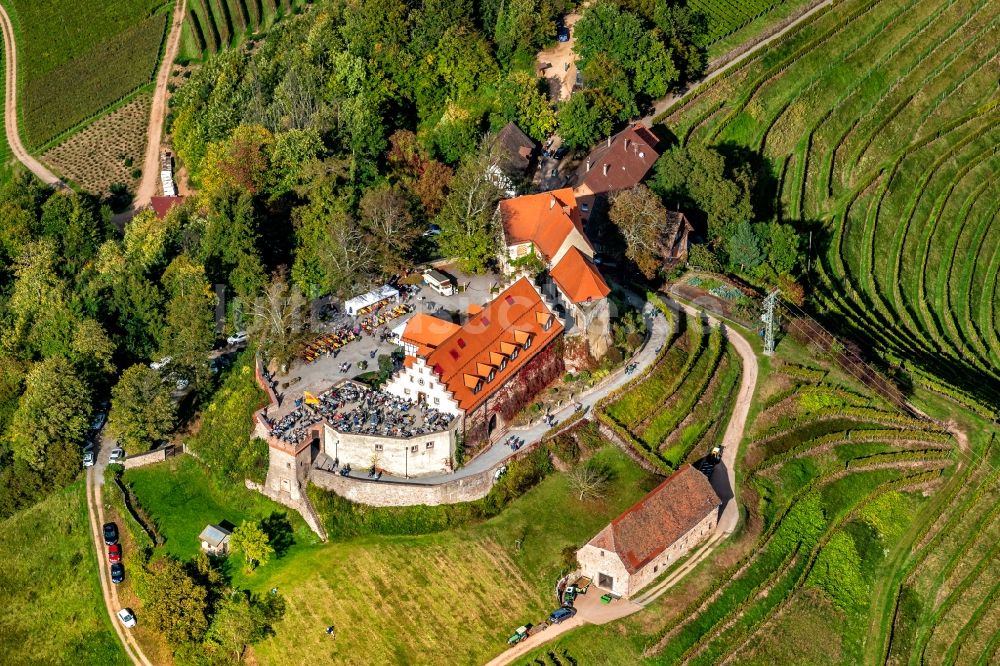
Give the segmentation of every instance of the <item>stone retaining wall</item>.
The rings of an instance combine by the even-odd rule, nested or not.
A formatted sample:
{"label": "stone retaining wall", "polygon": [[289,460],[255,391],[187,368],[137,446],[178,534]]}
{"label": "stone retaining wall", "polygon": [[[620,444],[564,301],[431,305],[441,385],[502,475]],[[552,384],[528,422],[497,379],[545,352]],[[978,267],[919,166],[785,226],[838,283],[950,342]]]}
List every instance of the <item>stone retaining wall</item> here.
{"label": "stone retaining wall", "polygon": [[174,455],[178,452],[177,448],[171,445],[147,453],[126,457],[123,462],[125,469],[131,469],[161,462]]}
{"label": "stone retaining wall", "polygon": [[494,483],[494,476],[501,463],[475,475],[435,485],[427,485],[398,482],[376,481],[354,477],[342,477],[337,473],[313,468],[310,474],[310,481],[320,488],[331,491],[353,502],[373,506],[392,506],[435,505],[474,501],[480,499],[488,494]]}

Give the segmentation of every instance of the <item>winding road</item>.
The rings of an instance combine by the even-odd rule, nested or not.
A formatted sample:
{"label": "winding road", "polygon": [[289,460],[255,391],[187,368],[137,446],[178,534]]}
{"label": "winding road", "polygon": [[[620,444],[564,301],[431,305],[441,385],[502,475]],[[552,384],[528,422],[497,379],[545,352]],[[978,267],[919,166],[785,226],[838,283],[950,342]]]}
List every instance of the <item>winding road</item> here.
{"label": "winding road", "polygon": [[0,4],[0,26],[2,30],[4,46],[5,82],[5,97],[4,114],[6,138],[13,154],[25,167],[46,184],[59,188],[65,188],[65,184],[37,160],[28,153],[24,146],[18,133],[17,122],[18,117],[16,100],[17,88],[17,56],[14,39],[13,27],[9,16],[4,7]]}
{"label": "winding road", "polygon": [[736,402],[722,440],[723,447],[722,460],[715,468],[711,482],[725,505],[714,532],[681,567],[654,587],[633,600],[619,599],[607,605],[598,602],[598,594],[592,593],[578,598],[576,615],[560,624],[554,625],[506,650],[489,662],[486,666],[505,666],[538,647],[583,624],[604,624],[638,612],[651,603],[681,580],[702,561],[707,558],[726,537],[735,531],[739,521],[739,510],[735,495],[735,463],[745,429],[759,373],[757,356],[749,342],[738,332],[716,318],[706,315],[692,306],[671,300],[660,294],[669,308],[675,311],[683,310],[687,315],[701,320],[708,326],[719,327],[741,358],[743,366]]}

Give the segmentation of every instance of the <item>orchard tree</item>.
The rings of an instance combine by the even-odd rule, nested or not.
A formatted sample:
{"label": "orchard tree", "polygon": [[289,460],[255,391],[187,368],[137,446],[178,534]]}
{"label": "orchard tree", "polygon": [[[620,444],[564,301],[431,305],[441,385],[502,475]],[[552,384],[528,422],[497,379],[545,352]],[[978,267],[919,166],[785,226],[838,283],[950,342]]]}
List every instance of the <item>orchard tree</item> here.
{"label": "orchard tree", "polygon": [[792,276],[800,258],[800,238],[793,226],[772,221],[768,226],[768,234],[767,253],[768,261],[779,275]]}
{"label": "orchard tree", "polygon": [[269,544],[269,537],[257,522],[251,521],[243,521],[240,526],[236,527],[230,537],[230,544],[234,551],[242,552],[245,559],[247,572],[252,571],[258,567],[266,564],[274,551],[273,547]]}
{"label": "orchard tree", "polygon": [[642,272],[648,278],[653,278],[660,264],[659,255],[660,238],[666,221],[666,209],[658,197],[642,183],[633,188],[619,192],[612,199],[609,216],[620,232],[626,243],[626,255]]}
{"label": "orchard tree", "polygon": [[483,142],[478,152],[468,156],[463,160],[450,184],[450,191],[441,211],[435,220],[440,227],[439,246],[446,257],[457,257],[461,270],[474,273],[483,273],[498,251],[498,235],[494,222],[494,214],[502,193],[491,174],[496,171],[500,156],[496,141],[491,136]]}
{"label": "orchard tree", "polygon": [[176,419],[176,405],[171,396],[170,385],[162,380],[161,375],[144,364],[136,364],[126,370],[112,390],[111,408],[107,429],[128,451],[139,452],[166,438],[172,430]]}

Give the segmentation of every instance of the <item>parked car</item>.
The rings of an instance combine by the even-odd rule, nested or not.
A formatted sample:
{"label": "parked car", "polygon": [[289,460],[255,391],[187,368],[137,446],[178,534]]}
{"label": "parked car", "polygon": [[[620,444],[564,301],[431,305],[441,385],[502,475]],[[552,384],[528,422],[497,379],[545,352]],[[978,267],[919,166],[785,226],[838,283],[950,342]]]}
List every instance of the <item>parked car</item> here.
{"label": "parked car", "polygon": [[118,543],[119,535],[117,525],[113,522],[103,524],[103,535],[106,546]]}
{"label": "parked car", "polygon": [[428,228],[423,234],[423,236],[428,237],[433,236],[437,236],[441,234],[441,230],[439,226],[435,224],[431,224]]}
{"label": "parked car", "polygon": [[553,155],[554,159],[561,160],[568,152],[568,148],[562,146],[556,150]]}
{"label": "parked car", "polygon": [[95,463],[95,457],[93,451],[85,451],[83,458],[83,468],[92,467]]}
{"label": "parked car", "polygon": [[241,345],[246,343],[248,339],[248,333],[245,331],[239,331],[234,334],[226,338],[229,345]]}
{"label": "parked car", "polygon": [[124,581],[124,568],[123,564],[119,563],[111,564],[110,570],[112,583],[119,584]]}
{"label": "parked car", "polygon": [[108,558],[110,563],[116,563],[121,562],[122,556],[122,549],[120,543],[116,543],[108,546]]}
{"label": "parked car", "polygon": [[576,613],[576,609],[571,607],[564,606],[557,609],[550,614],[549,618],[549,622],[553,624],[558,624],[567,619],[573,617]]}
{"label": "parked car", "polygon": [[570,32],[568,27],[564,25],[560,25],[557,30],[557,40],[560,42],[568,42],[570,37]]}
{"label": "parked car", "polygon": [[94,440],[89,440],[84,443],[83,449],[84,453],[88,452],[93,453],[94,449]]}
{"label": "parked car", "polygon": [[96,432],[100,431],[104,425],[106,421],[107,415],[106,411],[102,411],[97,412],[90,426],[90,430]]}
{"label": "parked car", "polygon": [[136,620],[130,609],[125,608],[118,610],[117,615],[118,617],[126,628],[131,628],[136,626]]}
{"label": "parked car", "polygon": [[171,361],[173,357],[166,356],[155,362],[150,363],[150,368],[154,370],[159,370],[167,366]]}
{"label": "parked car", "polygon": [[119,447],[115,447],[111,452],[109,460],[109,464],[115,464],[121,462],[125,457],[125,453],[123,449]]}

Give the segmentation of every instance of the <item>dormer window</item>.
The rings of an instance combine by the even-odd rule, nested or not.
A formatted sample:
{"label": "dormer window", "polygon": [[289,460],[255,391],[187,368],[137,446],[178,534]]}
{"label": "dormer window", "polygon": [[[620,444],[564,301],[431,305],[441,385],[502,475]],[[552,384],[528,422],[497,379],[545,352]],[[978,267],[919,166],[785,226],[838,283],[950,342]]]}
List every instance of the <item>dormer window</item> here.
{"label": "dormer window", "polygon": [[511,361],[517,358],[519,352],[519,348],[515,346],[513,350],[510,354]]}
{"label": "dormer window", "polygon": [[495,369],[491,369],[487,377],[487,382],[492,382],[494,379],[496,374],[496,370]]}
{"label": "dormer window", "polygon": [[548,331],[551,329],[553,323],[554,317],[550,316],[546,321],[543,326],[543,330]]}
{"label": "dormer window", "polygon": [[533,338],[529,337],[524,341],[523,345],[524,349],[526,349],[530,348],[532,340],[532,339]]}
{"label": "dormer window", "polygon": [[499,365],[500,370],[506,369],[505,368],[507,364],[507,359],[505,356],[500,362],[500,367]]}
{"label": "dormer window", "polygon": [[477,395],[480,391],[482,387],[482,382],[477,382],[473,388],[472,389],[472,393]]}

